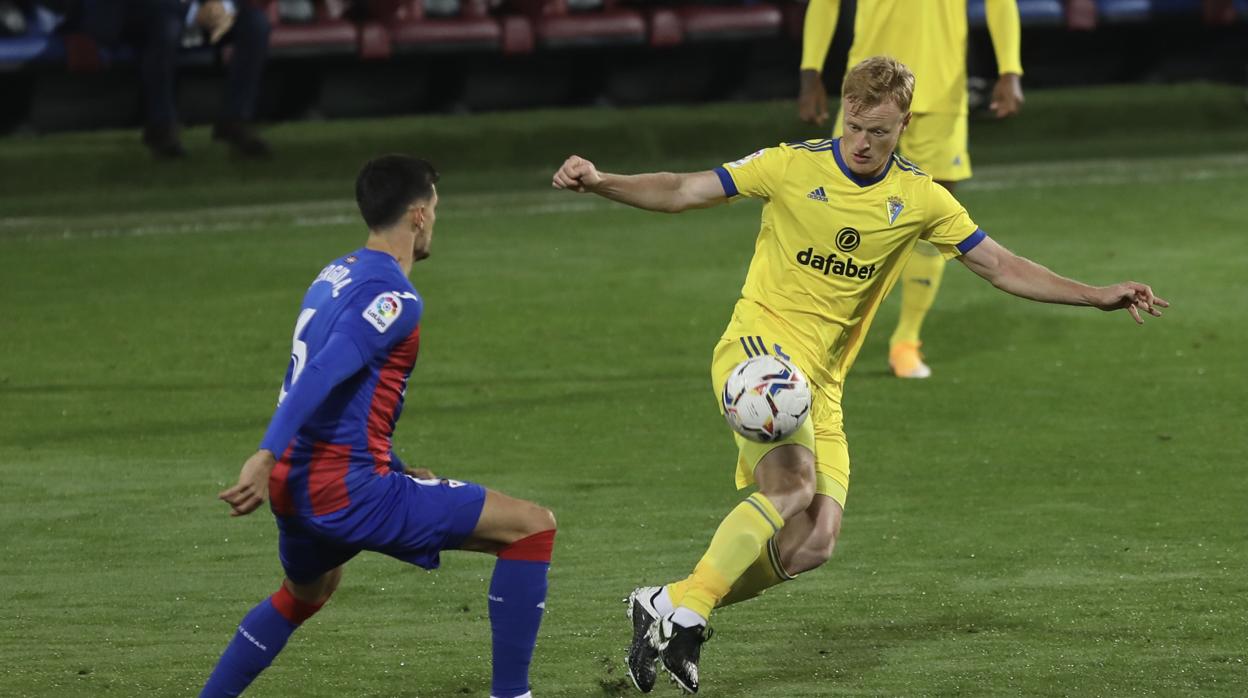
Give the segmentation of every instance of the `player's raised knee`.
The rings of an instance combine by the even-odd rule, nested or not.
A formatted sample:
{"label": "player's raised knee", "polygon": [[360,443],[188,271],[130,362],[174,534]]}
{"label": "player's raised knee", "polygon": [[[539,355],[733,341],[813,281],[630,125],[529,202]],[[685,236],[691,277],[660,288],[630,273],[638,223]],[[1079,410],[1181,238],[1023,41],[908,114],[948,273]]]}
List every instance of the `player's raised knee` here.
{"label": "player's raised knee", "polygon": [[557,524],[555,516],[552,510],[535,504],[531,508],[531,514],[527,517],[528,533],[530,535],[546,531],[553,531],[557,529]]}
{"label": "player's raised knee", "polygon": [[502,546],[497,553],[500,559],[536,561],[550,563],[556,530],[556,521],[552,511],[544,507],[529,503],[519,522],[519,534],[516,539]]}

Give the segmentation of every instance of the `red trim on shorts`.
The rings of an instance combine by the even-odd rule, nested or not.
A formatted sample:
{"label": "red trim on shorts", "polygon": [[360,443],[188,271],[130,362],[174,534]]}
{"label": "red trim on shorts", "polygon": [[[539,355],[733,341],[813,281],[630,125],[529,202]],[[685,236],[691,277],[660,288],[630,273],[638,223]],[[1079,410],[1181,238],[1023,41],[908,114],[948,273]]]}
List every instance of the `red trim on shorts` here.
{"label": "red trim on shorts", "polygon": [[301,601],[292,595],[283,584],[270,598],[272,605],[282,616],[295,625],[301,624],[321,609],[324,604],[312,604]]}
{"label": "red trim on shorts", "polygon": [[269,493],[271,508],[275,514],[283,516],[293,516],[296,512],[287,485],[291,466],[290,457],[292,446],[288,446],[271,472],[269,480]]}
{"label": "red trim on shorts", "polygon": [[308,468],[308,493],[313,515],[318,516],[332,513],[350,505],[350,498],[345,482],[345,477],[348,471],[351,448],[350,444],[330,444],[319,442],[314,445],[313,453]]}
{"label": "red trim on shorts", "polygon": [[374,469],[377,474],[385,474],[390,470],[391,452],[391,437],[394,428],[395,416],[410,374],[418,355],[420,336],[419,324],[409,336],[402,340],[391,350],[386,362],[380,370],[367,418],[367,431],[368,449],[374,460]]}
{"label": "red trim on shorts", "polygon": [[502,548],[498,553],[499,559],[541,562],[549,563],[552,557],[553,543],[556,532],[556,529],[549,529],[516,541]]}

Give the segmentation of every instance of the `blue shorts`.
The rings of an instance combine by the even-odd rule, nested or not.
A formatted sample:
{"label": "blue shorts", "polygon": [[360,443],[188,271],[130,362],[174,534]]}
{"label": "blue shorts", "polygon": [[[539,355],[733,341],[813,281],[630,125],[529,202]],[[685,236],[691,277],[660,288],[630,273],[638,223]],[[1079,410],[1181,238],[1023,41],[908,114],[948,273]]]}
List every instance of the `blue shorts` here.
{"label": "blue shorts", "polygon": [[362,551],[379,552],[426,569],[439,567],[439,551],[457,548],[474,530],[484,505],[485,489],[474,483],[451,480],[420,480],[396,472],[377,479],[367,487],[353,493],[351,505],[337,512],[317,517],[278,517],[280,559],[287,576],[295,583],[309,583],[346,562]]}

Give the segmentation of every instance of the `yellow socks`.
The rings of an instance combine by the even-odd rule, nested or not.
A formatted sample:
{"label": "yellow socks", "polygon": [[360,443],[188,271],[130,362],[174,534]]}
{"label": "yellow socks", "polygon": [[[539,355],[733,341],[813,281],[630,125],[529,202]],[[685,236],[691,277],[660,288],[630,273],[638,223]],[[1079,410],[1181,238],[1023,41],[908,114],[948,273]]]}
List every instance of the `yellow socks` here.
{"label": "yellow socks", "polygon": [[918,344],[921,327],[926,315],[931,307],[937,294],[946,264],[945,260],[931,243],[920,239],[902,272],[901,279],[902,304],[898,324],[890,340],[890,346],[905,343]]}
{"label": "yellow socks", "polygon": [[727,606],[754,598],[767,589],[782,582],[794,579],[781,565],[775,536],[773,537],[763,549],[759,556],[732,586],[729,592],[718,602],[718,607]]}
{"label": "yellow socks", "polygon": [[[756,492],[734,508],[723,520],[716,531],[706,552],[696,566],[692,575],[682,582],[668,587],[675,607],[686,607],[704,618],[709,618],[711,609],[729,594],[731,588],[749,569],[756,566],[761,557],[767,557],[767,543],[783,526],[784,522],[777,509],[763,494]],[[672,590],[679,585],[687,585],[680,589]],[[679,591],[681,599],[675,598]]]}
{"label": "yellow socks", "polygon": [[[729,591],[717,604],[716,608],[727,606],[754,598],[770,587],[796,578],[784,569],[781,564],[775,536],[768,541],[759,555],[731,587]],[[667,595],[673,608],[680,606],[691,584],[692,576],[666,586]]]}

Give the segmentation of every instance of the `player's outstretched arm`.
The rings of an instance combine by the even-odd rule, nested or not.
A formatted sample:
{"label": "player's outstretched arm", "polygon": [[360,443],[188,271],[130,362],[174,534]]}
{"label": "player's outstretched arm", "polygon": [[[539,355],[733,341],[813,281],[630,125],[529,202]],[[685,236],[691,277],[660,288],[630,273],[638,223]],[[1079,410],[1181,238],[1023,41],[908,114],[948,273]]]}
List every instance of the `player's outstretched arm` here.
{"label": "player's outstretched arm", "polygon": [[985,239],[959,258],[968,268],[1000,289],[1017,296],[1041,302],[1095,307],[1107,311],[1126,309],[1138,325],[1142,324],[1141,311],[1156,317],[1162,316],[1159,308],[1168,308],[1170,303],[1155,295],[1148,285],[1131,281],[1100,287],[1093,286],[1060,276],[1043,266],[1013,253],[990,238]]}
{"label": "player's outstretched arm", "polygon": [[646,210],[671,213],[676,213],[691,209],[710,207],[728,201],[717,174],[711,171],[691,173],[652,173],[632,175],[623,175],[600,172],[592,162],[574,154],[565,161],[552,178],[552,187],[582,193],[593,193],[618,202]]}

